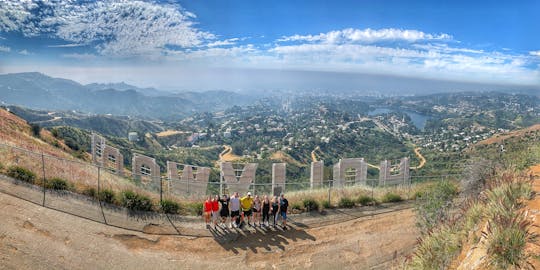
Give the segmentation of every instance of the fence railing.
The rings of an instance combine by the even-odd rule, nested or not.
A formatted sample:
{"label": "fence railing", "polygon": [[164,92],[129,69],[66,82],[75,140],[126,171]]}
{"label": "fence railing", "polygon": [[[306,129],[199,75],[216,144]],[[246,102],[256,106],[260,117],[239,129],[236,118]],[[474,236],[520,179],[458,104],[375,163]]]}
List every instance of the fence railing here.
{"label": "fence railing", "polygon": [[[15,166],[24,168],[30,171],[35,177],[30,181],[23,181],[0,174],[0,191],[37,204],[76,216],[113,226],[143,232],[158,234],[178,234],[189,235],[196,234],[188,228],[198,228],[202,224],[198,217],[175,214],[167,214],[160,212],[160,202],[165,199],[169,199],[184,202],[191,205],[195,211],[200,211],[200,204],[206,194],[217,194],[220,189],[220,182],[201,183],[194,181],[179,180],[169,181],[165,176],[155,177],[138,177],[132,178],[120,176],[108,169],[89,163],[67,157],[60,157],[38,153],[14,146],[0,143],[0,168],[5,172]],[[130,210],[112,202],[111,196],[122,196],[122,191],[130,190],[148,197],[152,199],[154,211],[146,212]],[[342,187],[333,187],[333,180],[325,180],[320,187],[315,188],[315,192],[323,193],[331,203],[336,195],[345,192],[356,184],[354,181],[344,181]],[[359,188],[363,189],[364,193],[373,198],[378,189],[378,179],[367,179]],[[286,182],[284,192],[306,191],[310,189],[310,182]],[[272,195],[272,183],[256,183],[249,188],[256,194],[265,194]],[[408,183],[412,183],[445,179],[455,175],[441,175],[437,176],[412,176]],[[68,186],[60,189],[50,185],[56,179],[64,180]],[[229,194],[235,191],[235,184],[228,184],[226,190]],[[404,185],[409,190],[410,185]]]}

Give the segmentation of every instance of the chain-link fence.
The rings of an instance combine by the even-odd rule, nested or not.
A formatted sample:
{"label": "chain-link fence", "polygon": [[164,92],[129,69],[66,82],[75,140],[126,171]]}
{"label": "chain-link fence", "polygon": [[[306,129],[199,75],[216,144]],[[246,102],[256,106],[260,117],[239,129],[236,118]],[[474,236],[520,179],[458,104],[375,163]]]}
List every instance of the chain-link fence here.
{"label": "chain-link fence", "polygon": [[[0,191],[37,204],[76,216],[113,226],[132,230],[156,234],[179,234],[190,235],[190,228],[202,226],[199,218],[192,215],[166,214],[162,212],[161,203],[166,199],[191,205],[199,213],[206,195],[223,193],[231,194],[239,188],[233,183],[221,184],[218,179],[211,179],[207,182],[177,179],[171,180],[165,176],[155,176],[143,174],[133,175],[126,171],[120,174],[114,170],[78,160],[67,155],[61,157],[43,154],[0,143],[0,170],[4,171],[0,176]],[[313,197],[317,196],[337,206],[337,198],[352,194],[352,189],[360,189],[360,193],[373,199],[383,190],[378,179],[366,179],[360,183],[354,180],[340,180],[340,186],[335,186],[334,180],[326,180],[318,187],[312,189],[309,181],[287,181],[280,190],[298,198],[305,196]],[[457,175],[425,176],[411,174],[410,179],[397,187],[406,192],[406,196],[410,197],[410,183],[447,179]],[[152,211],[139,211],[126,206],[133,200],[126,191],[142,195],[150,199]],[[254,182],[249,188],[254,194],[265,195],[274,195],[272,183],[260,183]]]}

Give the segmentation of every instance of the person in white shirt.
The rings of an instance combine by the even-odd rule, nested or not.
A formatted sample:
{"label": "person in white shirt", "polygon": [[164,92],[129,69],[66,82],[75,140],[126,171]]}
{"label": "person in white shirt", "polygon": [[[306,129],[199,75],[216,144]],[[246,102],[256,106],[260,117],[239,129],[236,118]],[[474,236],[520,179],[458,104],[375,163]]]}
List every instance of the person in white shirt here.
{"label": "person in white shirt", "polygon": [[230,199],[231,219],[232,226],[237,227],[239,222],[240,212],[240,202],[238,192],[235,192],[233,196]]}

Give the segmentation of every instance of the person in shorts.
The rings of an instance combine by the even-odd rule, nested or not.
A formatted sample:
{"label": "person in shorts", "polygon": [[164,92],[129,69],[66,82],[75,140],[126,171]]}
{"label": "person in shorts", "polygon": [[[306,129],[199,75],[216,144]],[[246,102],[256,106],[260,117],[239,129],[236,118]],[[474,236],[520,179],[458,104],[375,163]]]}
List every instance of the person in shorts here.
{"label": "person in shorts", "polygon": [[271,202],[271,206],[270,213],[272,216],[273,223],[273,227],[276,227],[276,223],[279,216],[279,202],[277,197],[275,196],[273,196]]}
{"label": "person in shorts", "polygon": [[252,216],[253,198],[251,196],[251,192],[248,192],[246,196],[241,198],[240,200],[240,204],[242,209],[242,223],[247,216],[248,224],[250,226],[251,226]]}
{"label": "person in shorts", "polygon": [[240,202],[238,192],[235,192],[231,198],[230,197],[229,205],[231,212],[231,220],[232,226],[237,227],[238,227],[240,219]]}
{"label": "person in shorts", "polygon": [[288,201],[285,197],[283,193],[282,192],[280,196],[280,200],[279,207],[280,215],[282,218],[282,223],[283,229],[286,229],[287,223],[287,217]]}
{"label": "person in shorts", "polygon": [[254,226],[261,226],[261,217],[262,207],[262,203],[260,199],[259,195],[255,195],[255,198],[254,198],[252,210],[253,210],[253,215],[254,221],[253,219]]}
{"label": "person in shorts", "polygon": [[206,225],[207,228],[210,228],[210,220],[212,211],[211,196],[208,196],[206,200],[203,204],[203,215]]}
{"label": "person in shorts", "polygon": [[212,218],[214,226],[214,229],[217,229],[217,225],[219,217],[219,212],[220,208],[219,201],[219,195],[215,195],[215,196],[211,202],[212,206]]}
{"label": "person in shorts", "polygon": [[[223,195],[219,200],[219,201],[221,205],[220,215],[221,217],[221,223],[225,228],[227,219],[230,215],[230,211],[229,206],[230,199],[226,196],[228,195]],[[230,228],[230,223],[229,226]]]}

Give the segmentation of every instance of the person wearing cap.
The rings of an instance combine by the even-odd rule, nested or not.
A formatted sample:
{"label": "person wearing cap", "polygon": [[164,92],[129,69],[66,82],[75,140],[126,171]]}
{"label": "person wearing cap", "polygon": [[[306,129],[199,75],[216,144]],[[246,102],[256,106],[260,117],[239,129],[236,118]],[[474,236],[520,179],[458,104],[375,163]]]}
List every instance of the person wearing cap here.
{"label": "person wearing cap", "polygon": [[251,192],[248,192],[246,196],[241,198],[240,201],[241,206],[242,210],[242,222],[247,217],[249,227],[250,225],[251,227],[252,211],[253,203],[253,199],[251,195]]}

